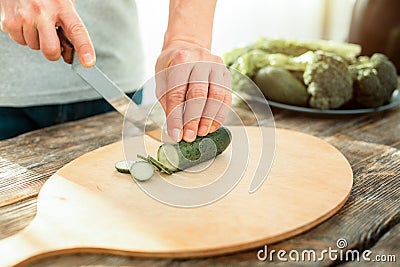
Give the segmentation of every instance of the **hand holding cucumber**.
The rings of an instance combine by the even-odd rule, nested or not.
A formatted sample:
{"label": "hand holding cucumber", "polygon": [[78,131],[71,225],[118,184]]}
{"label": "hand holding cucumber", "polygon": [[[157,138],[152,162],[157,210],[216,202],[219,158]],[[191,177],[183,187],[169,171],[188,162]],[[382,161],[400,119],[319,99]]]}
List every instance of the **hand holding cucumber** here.
{"label": "hand holding cucumber", "polygon": [[184,140],[188,142],[193,142],[197,136],[205,136],[209,133],[215,132],[222,124],[226,118],[229,112],[232,98],[231,93],[230,74],[220,57],[211,54],[209,50],[194,44],[179,42],[171,45],[163,51],[157,63],[156,70],[160,71],[156,77],[156,90],[157,96],[167,116],[167,122],[168,134],[177,141]]}

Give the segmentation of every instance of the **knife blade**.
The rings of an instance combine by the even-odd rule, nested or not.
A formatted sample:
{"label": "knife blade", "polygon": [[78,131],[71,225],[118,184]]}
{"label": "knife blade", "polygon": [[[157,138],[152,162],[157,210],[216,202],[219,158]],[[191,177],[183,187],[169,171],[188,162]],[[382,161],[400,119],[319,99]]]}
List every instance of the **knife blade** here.
{"label": "knife blade", "polygon": [[71,64],[72,69],[87,83],[94,89],[117,111],[136,127],[144,131],[145,134],[161,142],[175,143],[175,141],[164,132],[159,125],[158,125],[144,114],[141,110],[121,89],[96,66],[89,68],[82,66],[77,58],[74,59],[74,47],[65,35],[65,34],[60,26],[57,30],[58,37],[59,37],[62,50],[62,55],[66,63]]}

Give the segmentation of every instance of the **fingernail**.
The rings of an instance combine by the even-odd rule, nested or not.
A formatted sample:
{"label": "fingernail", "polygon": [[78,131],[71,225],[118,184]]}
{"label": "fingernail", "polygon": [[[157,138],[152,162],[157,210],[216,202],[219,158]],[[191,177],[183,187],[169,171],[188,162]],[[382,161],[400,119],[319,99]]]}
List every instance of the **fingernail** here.
{"label": "fingernail", "polygon": [[86,54],[84,54],[82,58],[83,58],[84,63],[89,66],[91,66],[95,64],[95,60],[94,56],[88,53]]}
{"label": "fingernail", "polygon": [[180,139],[180,129],[178,128],[176,128],[172,130],[172,137],[177,141],[181,140]]}
{"label": "fingernail", "polygon": [[196,136],[194,131],[192,130],[185,130],[185,140],[190,142],[195,140]]}
{"label": "fingernail", "polygon": [[212,127],[211,125],[210,132],[210,133],[215,132],[217,129],[217,127],[213,125]]}
{"label": "fingernail", "polygon": [[198,131],[198,135],[200,136],[204,136],[206,135],[208,131],[208,127],[203,125],[202,127],[201,125]]}

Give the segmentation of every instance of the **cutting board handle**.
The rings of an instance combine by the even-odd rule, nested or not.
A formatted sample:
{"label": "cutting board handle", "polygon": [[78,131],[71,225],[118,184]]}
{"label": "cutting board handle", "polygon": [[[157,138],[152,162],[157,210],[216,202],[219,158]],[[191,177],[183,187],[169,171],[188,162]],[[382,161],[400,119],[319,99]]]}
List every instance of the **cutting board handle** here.
{"label": "cutting board handle", "polygon": [[[50,234],[44,234],[45,227],[40,227],[40,229],[28,226],[27,228],[13,236],[0,240],[0,267],[21,266],[27,266],[28,263],[52,254],[58,254],[57,251],[60,252],[61,248],[57,246],[58,242],[55,240],[56,236],[51,237],[54,240],[49,240]],[[46,236],[46,239],[42,238]]]}

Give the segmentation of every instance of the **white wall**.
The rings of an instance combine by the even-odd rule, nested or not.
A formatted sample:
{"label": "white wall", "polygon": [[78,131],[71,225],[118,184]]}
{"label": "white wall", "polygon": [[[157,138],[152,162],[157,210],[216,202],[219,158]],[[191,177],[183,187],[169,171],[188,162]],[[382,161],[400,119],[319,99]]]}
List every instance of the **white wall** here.
{"label": "white wall", "polygon": [[151,77],[154,73],[154,68],[157,57],[160,52],[162,47],[164,34],[167,26],[168,18],[168,14],[169,0],[136,0],[138,10],[139,20],[139,25],[142,37],[143,43],[146,62],[146,73],[147,77]]}
{"label": "white wall", "polygon": [[[348,27],[350,19],[351,10],[354,0],[232,0],[218,0],[215,17],[212,49],[214,53],[221,54],[235,47],[253,42],[260,36],[275,38],[281,37],[305,39],[327,38],[342,41],[347,37]],[[162,46],[164,32],[167,25],[169,0],[137,0],[139,13],[140,27],[142,34],[146,59],[146,73],[148,77],[154,74],[154,64]],[[330,4],[330,14],[328,24],[331,28],[324,31],[324,14],[326,1]]]}
{"label": "white wall", "polygon": [[213,49],[216,53],[222,53],[230,49],[240,45],[244,45],[254,41],[260,36],[275,38],[283,37],[304,38],[319,38],[323,24],[314,22],[321,20],[322,15],[321,11],[324,2],[320,0],[262,0],[258,1],[254,0],[247,1],[239,0],[220,0],[217,5],[214,30]]}
{"label": "white wall", "polygon": [[353,7],[356,1],[357,0],[325,0],[326,4],[328,7],[330,12],[328,12],[326,36],[322,36],[326,39],[330,39],[340,41],[345,41],[348,39],[348,35],[350,26]]}

